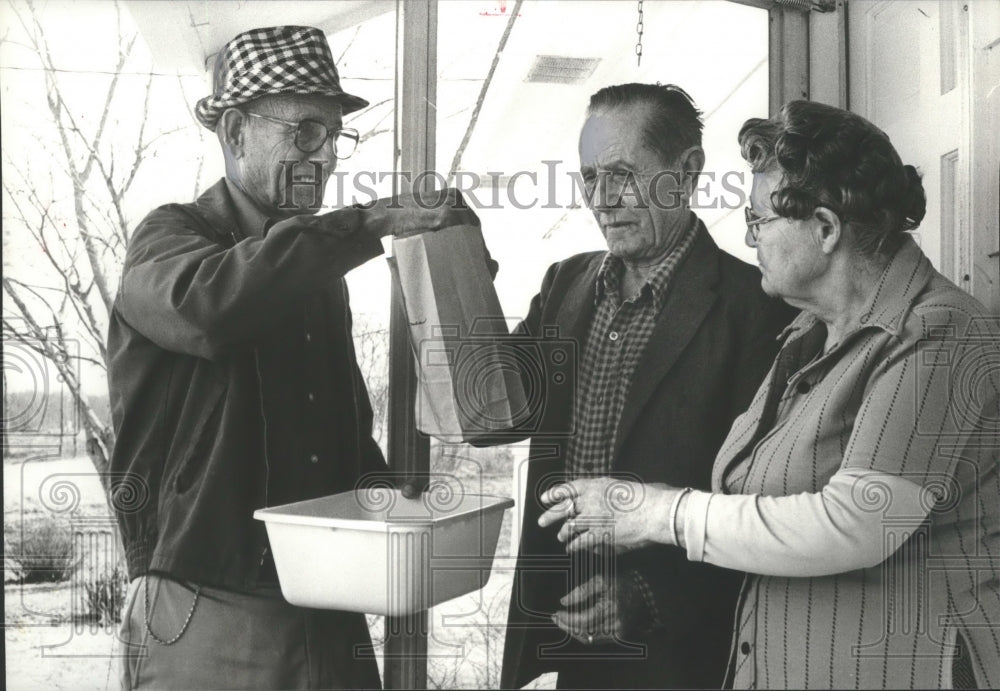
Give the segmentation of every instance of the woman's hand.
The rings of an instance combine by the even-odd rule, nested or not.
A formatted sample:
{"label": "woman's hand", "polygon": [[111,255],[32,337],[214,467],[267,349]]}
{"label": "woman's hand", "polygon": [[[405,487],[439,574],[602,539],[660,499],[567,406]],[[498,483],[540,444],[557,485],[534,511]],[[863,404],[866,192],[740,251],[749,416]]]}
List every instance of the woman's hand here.
{"label": "woman's hand", "polygon": [[680,490],[664,485],[654,485],[608,477],[575,480],[552,487],[542,495],[541,500],[548,508],[539,519],[539,526],[545,527],[564,521],[556,537],[566,544],[567,552],[606,545],[621,551],[637,548],[653,542],[673,544],[673,538],[669,534],[669,512],[673,502]]}

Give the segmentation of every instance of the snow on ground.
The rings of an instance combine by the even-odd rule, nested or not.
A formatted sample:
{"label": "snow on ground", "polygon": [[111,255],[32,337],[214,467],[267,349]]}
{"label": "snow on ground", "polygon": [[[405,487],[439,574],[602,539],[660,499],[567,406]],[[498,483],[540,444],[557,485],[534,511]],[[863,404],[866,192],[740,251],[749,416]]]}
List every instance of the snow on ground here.
{"label": "snow on ground", "polygon": [[[115,628],[72,623],[73,581],[54,584],[5,584],[6,688],[16,691],[101,691],[118,688]],[[505,518],[493,574],[484,589],[435,607],[431,614],[429,678],[431,685],[459,688],[498,687],[503,635],[512,578],[513,561],[509,547],[512,511]],[[108,516],[102,488],[87,457],[64,459],[38,457],[4,464],[4,521],[8,532],[46,517],[66,522],[67,528],[107,525]],[[484,478],[481,491],[493,494],[509,494],[510,477]],[[535,688],[553,688],[555,676],[546,674]],[[5,562],[5,574],[10,578],[11,565]]]}
{"label": "snow on ground", "polygon": [[[5,604],[6,688],[16,691],[85,691],[118,689],[117,668],[114,662],[115,637],[112,630],[87,624],[74,626],[71,621],[73,581],[53,584],[30,584],[4,583]],[[101,484],[87,456],[58,460],[40,454],[22,461],[3,463],[3,474],[5,531],[16,533],[33,522],[46,517],[65,523],[68,530],[86,523],[94,525],[95,520],[106,527],[107,509]],[[5,582],[12,574],[12,565],[5,562]]]}

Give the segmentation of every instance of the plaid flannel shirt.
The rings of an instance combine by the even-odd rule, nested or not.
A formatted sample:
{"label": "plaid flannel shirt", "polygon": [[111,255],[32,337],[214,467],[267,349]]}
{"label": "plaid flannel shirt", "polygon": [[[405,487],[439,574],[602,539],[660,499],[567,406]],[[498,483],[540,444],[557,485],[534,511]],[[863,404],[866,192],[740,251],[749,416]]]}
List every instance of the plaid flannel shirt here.
{"label": "plaid flannel shirt", "polygon": [[[595,288],[595,313],[584,348],[582,370],[587,375],[579,384],[574,409],[576,435],[571,438],[567,454],[566,469],[569,478],[607,475],[614,470],[612,454],[616,441],[616,430],[631,386],[665,300],[672,276],[694,242],[699,225],[695,217],[674,249],[652,273],[636,295],[626,299],[620,294],[625,266],[621,259],[608,252],[599,270]],[[640,600],[649,615],[641,629],[642,633],[662,625],[651,588],[646,580],[637,570],[627,572],[624,584],[631,589],[633,603]],[[572,587],[581,585],[592,573],[581,573],[576,562],[571,577]]]}
{"label": "plaid flannel shirt", "polygon": [[698,220],[694,219],[675,248],[653,272],[635,296],[626,299],[620,294],[625,266],[621,259],[608,252],[599,270],[595,288],[595,315],[590,327],[584,348],[582,370],[585,376],[578,386],[574,412],[576,434],[571,438],[567,454],[566,472],[570,478],[606,475],[613,470],[612,452],[615,444],[616,431],[636,370],[654,329],[658,315],[665,301],[671,277],[693,243],[697,234]]}

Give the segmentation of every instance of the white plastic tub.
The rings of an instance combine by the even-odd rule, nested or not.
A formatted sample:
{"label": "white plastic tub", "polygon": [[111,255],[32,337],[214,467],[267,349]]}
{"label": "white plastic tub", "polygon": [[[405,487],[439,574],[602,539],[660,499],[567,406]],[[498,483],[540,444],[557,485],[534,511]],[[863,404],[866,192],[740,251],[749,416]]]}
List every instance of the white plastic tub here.
{"label": "white plastic tub", "polygon": [[288,602],[301,606],[397,616],[416,612],[483,587],[488,581],[505,510],[513,506],[514,500],[483,495],[426,493],[416,499],[405,499],[399,491],[379,487],[354,491],[255,511],[254,518],[265,522],[283,595]]}

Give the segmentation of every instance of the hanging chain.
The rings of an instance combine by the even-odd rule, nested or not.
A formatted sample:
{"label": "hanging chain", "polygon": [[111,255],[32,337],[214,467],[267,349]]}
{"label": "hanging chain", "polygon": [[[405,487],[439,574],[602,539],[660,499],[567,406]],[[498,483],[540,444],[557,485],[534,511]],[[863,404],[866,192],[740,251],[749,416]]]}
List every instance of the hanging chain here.
{"label": "hanging chain", "polygon": [[152,631],[150,620],[150,606],[148,588],[149,578],[148,574],[143,578],[144,602],[144,622],[147,633],[160,645],[169,646],[177,642],[185,632],[189,625],[199,600],[201,586],[196,586],[192,603],[185,620],[179,632],[169,640],[163,640]]}
{"label": "hanging chain", "polygon": [[637,66],[641,66],[642,48],[642,39],[644,27],[643,0],[638,0],[638,21],[636,26],[637,36],[637,42],[635,47],[635,51],[637,58]]}

